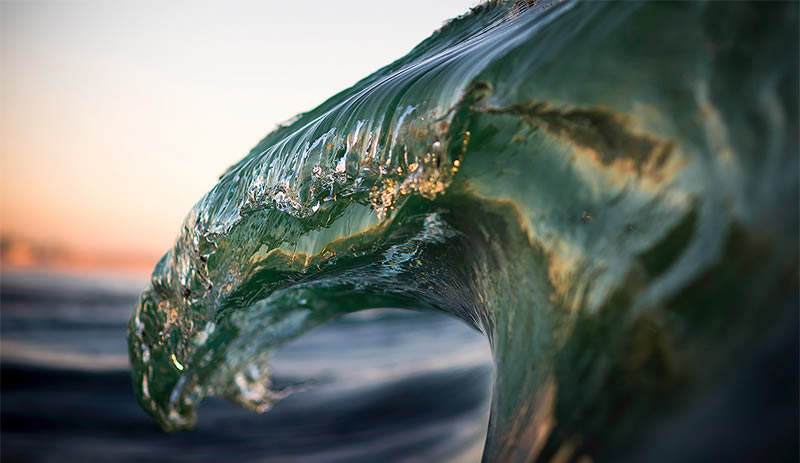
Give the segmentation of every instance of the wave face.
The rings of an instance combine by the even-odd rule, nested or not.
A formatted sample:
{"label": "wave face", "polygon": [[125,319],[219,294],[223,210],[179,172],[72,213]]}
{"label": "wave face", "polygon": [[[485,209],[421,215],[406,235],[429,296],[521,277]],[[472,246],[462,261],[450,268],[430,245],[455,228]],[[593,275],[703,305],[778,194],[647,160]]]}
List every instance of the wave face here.
{"label": "wave face", "polygon": [[407,55],[269,134],[242,161],[231,167],[189,213],[174,247],[159,261],[129,323],[127,339],[139,403],[168,431],[192,427],[198,402],[218,395],[260,412],[291,391],[270,389],[268,358],[282,344],[345,313],[378,307],[442,311],[461,319],[489,337],[496,369],[485,460],[521,461],[636,454],[636,443],[653,441],[655,423],[691,424],[697,397],[728,382],[765,338],[781,339],[780,322],[795,312],[798,275],[798,4],[703,3],[488,3],[450,22]]}

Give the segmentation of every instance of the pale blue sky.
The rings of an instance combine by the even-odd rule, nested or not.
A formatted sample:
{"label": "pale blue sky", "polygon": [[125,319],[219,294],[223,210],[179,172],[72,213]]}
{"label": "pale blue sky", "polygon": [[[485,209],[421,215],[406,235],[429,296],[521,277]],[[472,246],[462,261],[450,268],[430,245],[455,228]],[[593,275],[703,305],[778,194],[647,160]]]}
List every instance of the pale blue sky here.
{"label": "pale blue sky", "polygon": [[187,211],[214,184],[219,174],[239,159],[279,122],[312,107],[407,52],[450,18],[466,12],[478,0],[330,1],[266,2],[250,1],[0,1],[0,231],[89,251],[160,253],[169,248]]}

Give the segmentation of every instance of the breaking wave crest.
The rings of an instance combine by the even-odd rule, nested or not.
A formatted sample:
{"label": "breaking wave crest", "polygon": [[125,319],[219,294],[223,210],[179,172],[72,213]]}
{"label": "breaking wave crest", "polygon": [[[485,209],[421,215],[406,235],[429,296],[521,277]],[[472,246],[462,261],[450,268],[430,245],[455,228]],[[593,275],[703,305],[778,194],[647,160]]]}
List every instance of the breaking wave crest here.
{"label": "breaking wave crest", "polygon": [[651,423],[687,406],[693,394],[724,381],[745,353],[791,310],[797,283],[798,231],[797,4],[492,2],[450,22],[407,55],[269,134],[241,161],[230,168],[190,212],[172,249],[160,260],[130,322],[128,336],[137,397],[143,406],[167,431],[192,427],[198,402],[218,395],[261,412],[291,391],[270,389],[268,358],[280,345],[346,313],[378,307],[441,311],[459,318],[489,337],[496,371],[485,459],[511,461],[602,455],[606,451],[633,445]]}

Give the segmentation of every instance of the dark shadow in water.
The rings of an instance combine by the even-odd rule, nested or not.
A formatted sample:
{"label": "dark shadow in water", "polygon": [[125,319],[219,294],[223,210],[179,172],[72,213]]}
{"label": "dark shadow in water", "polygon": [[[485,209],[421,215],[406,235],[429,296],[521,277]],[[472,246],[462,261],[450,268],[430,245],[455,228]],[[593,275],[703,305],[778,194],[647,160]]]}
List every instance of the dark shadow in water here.
{"label": "dark shadow in water", "polygon": [[[463,452],[477,439],[481,438],[490,367],[479,367],[420,375],[349,392],[326,394],[323,388],[295,394],[279,404],[267,414],[259,415],[220,400],[210,400],[198,411],[201,416],[197,428],[187,432],[167,434],[142,410],[132,394],[130,376],[127,371],[97,373],[36,368],[4,364],[1,373],[2,421],[2,461],[162,461],[166,460],[219,461],[394,461],[415,457],[444,459]],[[475,435],[464,435],[464,421],[475,425],[466,427]],[[295,381],[277,378],[277,386]]]}

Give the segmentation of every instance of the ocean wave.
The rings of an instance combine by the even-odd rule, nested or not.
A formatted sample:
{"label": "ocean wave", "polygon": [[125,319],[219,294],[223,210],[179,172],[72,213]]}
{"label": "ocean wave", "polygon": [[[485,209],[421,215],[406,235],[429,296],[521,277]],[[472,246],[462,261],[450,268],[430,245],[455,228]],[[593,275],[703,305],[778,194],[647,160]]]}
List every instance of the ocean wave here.
{"label": "ocean wave", "polygon": [[797,290],[798,228],[797,4],[490,2],[451,22],[408,54],[268,135],[241,161],[230,168],[190,212],[172,249],[159,261],[130,321],[128,333],[135,388],[141,405],[168,431],[192,427],[198,402],[219,395],[256,411],[265,411],[289,391],[270,388],[268,359],[284,343],[344,314],[379,307],[442,311],[461,319],[489,338],[496,370],[485,459],[511,462],[602,455],[637,444],[659,421],[688,408],[695,393],[725,381],[751,346],[762,342],[774,324],[796,307],[789,302]]}

